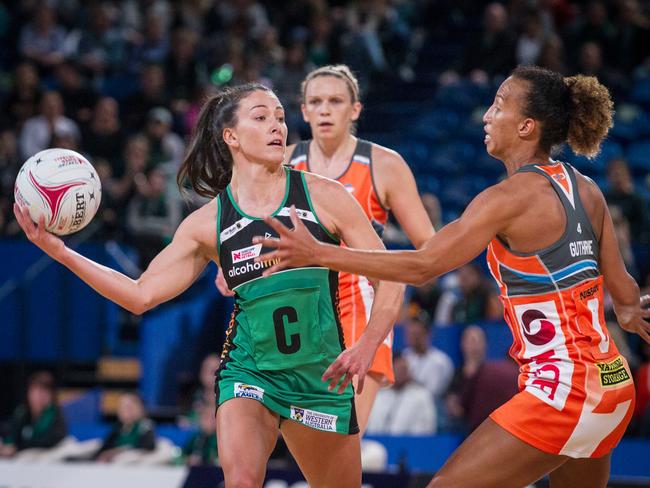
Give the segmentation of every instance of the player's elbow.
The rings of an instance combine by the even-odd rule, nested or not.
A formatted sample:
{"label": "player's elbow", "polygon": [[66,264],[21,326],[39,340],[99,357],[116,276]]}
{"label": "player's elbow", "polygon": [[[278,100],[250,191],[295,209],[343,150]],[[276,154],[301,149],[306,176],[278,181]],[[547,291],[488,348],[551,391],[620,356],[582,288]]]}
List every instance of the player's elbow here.
{"label": "player's elbow", "polygon": [[153,297],[149,296],[145,291],[139,290],[135,299],[130,302],[125,308],[135,315],[141,315],[155,307],[156,303],[154,302]]}
{"label": "player's elbow", "polygon": [[417,266],[412,266],[405,274],[406,279],[404,280],[407,284],[418,287],[423,285],[428,281],[426,272],[421,267]]}
{"label": "player's elbow", "polygon": [[410,271],[408,274],[409,278],[408,284],[419,287],[424,285],[433,279],[435,275],[432,271],[431,267],[422,259],[417,259],[410,267]]}
{"label": "player's elbow", "polygon": [[141,301],[137,301],[137,302],[130,304],[129,305],[125,307],[129,312],[135,315],[141,315],[143,314],[151,308],[146,303]]}

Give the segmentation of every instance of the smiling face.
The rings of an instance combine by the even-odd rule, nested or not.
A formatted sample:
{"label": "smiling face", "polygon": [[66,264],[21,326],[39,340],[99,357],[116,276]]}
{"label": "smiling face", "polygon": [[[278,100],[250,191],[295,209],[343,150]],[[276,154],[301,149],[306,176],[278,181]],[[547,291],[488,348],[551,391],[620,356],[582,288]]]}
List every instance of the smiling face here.
{"label": "smiling face", "polygon": [[485,134],[484,142],[488,153],[492,156],[503,161],[510,150],[520,143],[522,135],[530,132],[528,125],[532,120],[524,116],[521,108],[527,92],[527,81],[510,77],[503,82],[496,93],[494,101],[483,117]]}
{"label": "smiling face", "polygon": [[236,121],[233,127],[224,128],[222,136],[230,148],[234,158],[241,154],[247,161],[267,164],[279,164],[283,163],[286,147],[287,129],[283,107],[277,97],[271,91],[256,90],[241,100],[235,113]]}
{"label": "smiling face", "polygon": [[350,131],[353,122],[359,119],[361,108],[361,102],[353,102],[348,83],[344,80],[335,76],[316,76],[308,82],[305,89],[304,102],[301,106],[304,120],[311,126],[312,135],[315,139],[338,138]]}

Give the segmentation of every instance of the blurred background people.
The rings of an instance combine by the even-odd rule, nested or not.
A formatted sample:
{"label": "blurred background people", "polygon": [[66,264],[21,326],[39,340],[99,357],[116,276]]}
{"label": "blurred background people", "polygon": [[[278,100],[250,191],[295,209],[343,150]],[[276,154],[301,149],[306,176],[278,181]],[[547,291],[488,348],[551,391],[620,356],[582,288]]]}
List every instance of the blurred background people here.
{"label": "blurred background people", "polygon": [[25,402],[17,407],[10,421],[7,435],[3,437],[0,447],[0,457],[12,457],[18,452],[32,448],[53,448],[66,437],[67,431],[66,422],[57,404],[55,380],[51,373],[44,371],[39,371],[29,377],[26,393]]}

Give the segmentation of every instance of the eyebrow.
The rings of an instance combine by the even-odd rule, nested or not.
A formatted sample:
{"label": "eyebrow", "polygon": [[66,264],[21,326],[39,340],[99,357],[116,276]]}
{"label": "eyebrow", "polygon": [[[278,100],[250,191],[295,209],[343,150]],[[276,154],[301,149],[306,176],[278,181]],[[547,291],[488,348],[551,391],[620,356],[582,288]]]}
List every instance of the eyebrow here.
{"label": "eyebrow", "polygon": [[344,99],[347,97],[343,94],[330,94],[326,95],[311,95],[306,97],[307,102],[308,101],[326,99]]}
{"label": "eyebrow", "polygon": [[[260,104],[250,108],[249,111],[251,111],[257,108],[268,108],[268,106],[264,104]],[[275,107],[275,110],[280,109],[284,111],[284,110],[283,106],[279,105]]]}

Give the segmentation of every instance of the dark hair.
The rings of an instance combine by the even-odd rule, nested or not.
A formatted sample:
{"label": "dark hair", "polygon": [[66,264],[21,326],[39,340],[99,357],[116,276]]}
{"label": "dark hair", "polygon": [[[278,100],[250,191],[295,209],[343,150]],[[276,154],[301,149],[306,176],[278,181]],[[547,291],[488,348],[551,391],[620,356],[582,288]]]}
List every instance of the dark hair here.
{"label": "dark hair", "polygon": [[42,388],[49,391],[50,393],[54,394],[56,390],[56,384],[54,380],[54,376],[48,371],[37,371],[31,374],[27,380],[27,388],[28,390],[34,386]]}
{"label": "dark hair", "polygon": [[214,197],[224,190],[231,180],[233,159],[229,149],[223,138],[222,133],[225,128],[233,127],[237,123],[236,112],[241,101],[251,93],[259,90],[271,92],[270,89],[258,83],[248,83],[241,85],[226,88],[207,99],[202,108],[190,142],[188,151],[177,174],[177,183],[181,189],[186,179],[197,194],[206,197]]}
{"label": "dark hair", "polygon": [[608,89],[597,81],[596,77],[579,75],[564,78],[561,74],[543,68],[518,66],[512,73],[512,77],[527,81],[529,86],[523,107],[523,114],[542,123],[540,145],[542,151],[549,152],[557,145],[567,141],[574,153],[592,158],[600,152],[600,146],[608,131],[613,126],[613,104]]}

